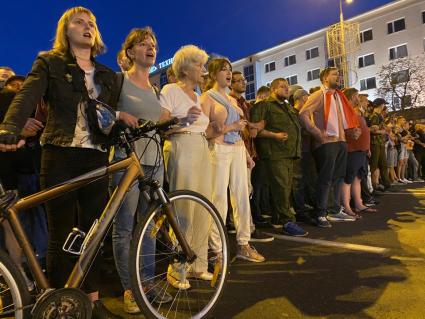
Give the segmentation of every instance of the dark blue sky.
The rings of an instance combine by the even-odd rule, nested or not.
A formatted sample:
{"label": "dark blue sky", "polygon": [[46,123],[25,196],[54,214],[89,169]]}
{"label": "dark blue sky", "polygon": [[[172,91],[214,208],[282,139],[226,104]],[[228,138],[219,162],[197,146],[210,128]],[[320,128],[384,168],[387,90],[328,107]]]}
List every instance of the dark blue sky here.
{"label": "dark blue sky", "polygon": [[[134,27],[151,26],[156,34],[159,44],[158,62],[169,59],[180,46],[187,44],[195,44],[210,52],[214,52],[229,57],[232,61],[280,43],[314,31],[339,21],[339,0],[249,0],[181,1],[109,0],[88,1],[60,0],[9,0],[3,2],[1,6],[0,30],[1,34],[0,65],[8,65],[21,75],[28,72],[34,59],[39,51],[47,50],[51,48],[57,21],[63,12],[69,7],[80,5],[87,7],[93,11],[97,18],[99,27],[109,51],[98,59],[116,70],[115,56],[129,30]],[[344,14],[348,18],[393,1],[389,0],[355,0],[350,5],[344,5]]]}

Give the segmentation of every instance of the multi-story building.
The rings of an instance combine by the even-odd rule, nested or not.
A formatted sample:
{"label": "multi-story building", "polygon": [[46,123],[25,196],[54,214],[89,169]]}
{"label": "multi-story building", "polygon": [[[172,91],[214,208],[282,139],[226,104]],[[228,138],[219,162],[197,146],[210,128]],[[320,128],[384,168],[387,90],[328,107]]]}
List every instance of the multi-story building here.
{"label": "multi-story building", "polygon": [[[356,66],[350,74],[350,85],[369,95],[372,100],[377,95],[376,90],[379,80],[377,76],[381,66],[388,63],[394,59],[423,54],[425,49],[425,0],[398,0],[347,20],[349,22],[358,22],[360,27],[360,47],[354,56]],[[247,80],[246,99],[254,99],[256,90],[263,85],[267,85],[275,78],[282,77],[287,78],[290,84],[298,84],[307,89],[320,85],[319,74],[321,69],[330,64],[327,54],[326,32],[327,27],[317,31],[283,43],[233,62],[233,69],[243,72]]]}

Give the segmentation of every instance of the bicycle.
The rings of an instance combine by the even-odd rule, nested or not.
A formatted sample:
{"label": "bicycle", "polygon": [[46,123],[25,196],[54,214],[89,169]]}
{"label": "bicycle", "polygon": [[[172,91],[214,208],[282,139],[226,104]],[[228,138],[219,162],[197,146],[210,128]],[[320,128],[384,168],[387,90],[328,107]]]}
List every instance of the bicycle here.
{"label": "bicycle", "polygon": [[[186,190],[165,193],[159,182],[146,177],[134,149],[134,142],[141,138],[150,138],[146,133],[163,131],[178,123],[173,119],[162,123],[145,122],[136,129],[122,131],[110,144],[126,149],[126,158],[97,169],[19,200],[16,191],[0,191],[0,219],[8,221],[27,260],[29,269],[35,281],[37,294],[33,298],[27,289],[22,275],[5,252],[0,251],[0,318],[14,317],[19,319],[31,316],[35,318],[76,318],[83,319],[91,317],[91,303],[80,287],[107,234],[128,190],[137,179],[143,193],[149,201],[149,208],[143,219],[137,223],[132,240],[130,255],[130,272],[134,297],[143,314],[149,318],[201,318],[212,312],[223,290],[228,272],[229,252],[227,236],[223,222],[213,204],[200,194]],[[50,287],[17,216],[18,212],[40,204],[81,187],[108,175],[123,170],[123,175],[99,218],[95,220],[87,234],[76,228],[72,230],[63,246],[64,250],[79,257],[66,283],[64,288],[54,289]],[[215,254],[210,251],[204,261],[196,255],[198,246],[189,243],[185,234],[196,231],[183,224],[186,207],[194,209],[197,214],[201,214],[209,224],[208,232],[203,239],[208,242],[209,233],[213,230],[219,234],[222,253]],[[167,280],[170,264],[178,264],[182,270],[182,276],[186,277],[195,261],[207,263],[214,277],[210,280],[188,277],[192,287],[188,290],[176,289]],[[156,302],[158,295],[152,295],[153,288],[161,293],[171,295],[172,301],[168,303]],[[148,277],[143,273],[147,267],[154,268],[154,276]],[[146,249],[151,242],[155,243],[154,249]],[[146,192],[146,186],[150,186],[151,192]],[[148,265],[143,264],[147,260],[151,261]]]}

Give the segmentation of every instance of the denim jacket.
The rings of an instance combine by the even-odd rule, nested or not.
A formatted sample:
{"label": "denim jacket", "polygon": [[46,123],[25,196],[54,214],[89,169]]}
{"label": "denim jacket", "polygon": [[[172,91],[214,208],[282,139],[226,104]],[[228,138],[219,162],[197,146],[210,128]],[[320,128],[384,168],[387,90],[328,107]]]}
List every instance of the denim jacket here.
{"label": "denim jacket", "polygon": [[[39,100],[43,98],[47,106],[48,115],[47,122],[40,140],[42,144],[51,144],[59,146],[68,146],[72,143],[77,120],[77,109],[80,102],[87,101],[89,97],[85,84],[84,72],[78,65],[74,57],[68,54],[64,56],[48,52],[40,54],[35,61],[32,68],[25,81],[23,86],[11,104],[3,122],[0,126],[0,130],[7,130],[19,135],[26,122],[27,118],[32,114]],[[97,99],[115,108],[116,96],[116,73],[109,68],[93,60],[95,67],[94,81],[102,88]],[[92,133],[91,137],[94,144],[100,144],[105,141],[105,137]]]}

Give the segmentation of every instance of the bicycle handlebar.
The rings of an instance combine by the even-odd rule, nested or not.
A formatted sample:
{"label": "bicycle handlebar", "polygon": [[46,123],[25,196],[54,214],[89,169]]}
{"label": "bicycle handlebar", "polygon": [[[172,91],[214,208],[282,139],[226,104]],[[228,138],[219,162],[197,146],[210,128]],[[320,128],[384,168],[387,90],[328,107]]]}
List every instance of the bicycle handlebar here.
{"label": "bicycle handlebar", "polygon": [[140,136],[151,131],[162,131],[167,130],[172,126],[180,123],[180,119],[179,119],[175,117],[169,120],[158,122],[146,121],[139,119],[139,122],[140,126],[134,130],[135,135],[140,135]]}
{"label": "bicycle handlebar", "polygon": [[165,131],[169,129],[173,126],[181,123],[181,119],[175,117],[168,120],[160,122],[155,122],[148,120],[139,119],[139,126],[134,129],[117,125],[115,132],[112,137],[107,143],[103,144],[103,147],[107,148],[111,146],[127,146],[131,143],[136,141],[144,136],[148,133],[154,131],[158,132],[161,131]]}

